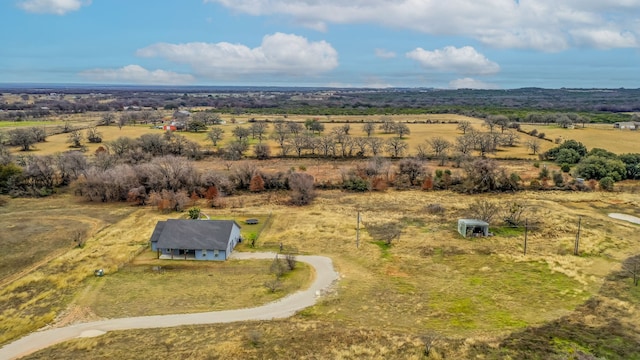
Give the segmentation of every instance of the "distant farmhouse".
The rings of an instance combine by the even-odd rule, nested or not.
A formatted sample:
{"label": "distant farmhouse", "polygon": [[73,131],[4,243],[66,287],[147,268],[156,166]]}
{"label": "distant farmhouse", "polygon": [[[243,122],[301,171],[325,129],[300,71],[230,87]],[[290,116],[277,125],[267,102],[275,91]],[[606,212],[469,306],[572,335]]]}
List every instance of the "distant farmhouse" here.
{"label": "distant farmhouse", "polygon": [[158,258],[163,259],[206,260],[222,261],[227,260],[234,248],[241,240],[240,227],[235,221],[227,220],[190,220],[171,219],[158,222],[150,240],[152,250],[157,252]]}
{"label": "distant farmhouse", "polygon": [[174,112],[172,119],[170,123],[163,126],[163,129],[172,131],[181,130],[185,130],[191,116],[191,112],[184,110],[179,110]]}
{"label": "distant farmhouse", "polygon": [[640,122],[616,122],[613,127],[617,129],[621,129],[621,130],[625,129],[630,130],[636,130],[640,129]]}

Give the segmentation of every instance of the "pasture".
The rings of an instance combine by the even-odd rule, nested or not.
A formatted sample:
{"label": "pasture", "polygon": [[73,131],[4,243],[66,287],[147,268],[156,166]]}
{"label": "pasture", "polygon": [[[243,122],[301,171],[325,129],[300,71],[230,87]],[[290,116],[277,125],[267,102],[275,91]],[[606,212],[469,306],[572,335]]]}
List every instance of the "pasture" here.
{"label": "pasture", "polygon": [[[586,350],[584,343],[594,336],[606,337],[610,343],[590,350],[614,359],[624,344],[638,342],[639,307],[640,294],[621,267],[623,261],[640,253],[639,226],[607,217],[611,211],[639,216],[640,197],[633,184],[616,186],[620,192],[521,192],[510,194],[465,195],[447,191],[425,192],[414,190],[359,193],[325,190],[308,207],[290,208],[286,192],[245,193],[225,198],[223,209],[202,207],[204,213],[215,219],[236,219],[243,228],[244,238],[259,237],[255,251],[270,250],[279,242],[304,254],[323,254],[332,258],[341,278],[329,294],[322,297],[320,303],[287,320],[110,333],[99,338],[74,340],[42,351],[28,358],[117,358],[135,353],[140,359],[179,354],[185,358],[201,358],[203,354],[225,358],[259,357],[332,358],[424,358],[425,338],[437,337],[433,358],[462,358],[488,354],[500,357],[498,348],[513,349],[526,338],[538,339],[539,343],[527,345],[542,353],[550,349],[564,355]],[[290,275],[282,292],[270,295],[262,285],[268,276],[266,263],[237,261],[220,264],[183,263],[162,274],[149,269],[166,266],[145,249],[156,221],[172,217],[185,217],[185,213],[161,214],[151,207],[133,207],[128,204],[88,204],[66,193],[42,199],[10,199],[0,208],[1,244],[11,249],[0,260],[0,344],[47,325],[58,326],[94,318],[169,313],[176,306],[188,313],[262,304],[305,286],[314,274],[304,266]],[[544,132],[548,138],[576,139],[590,148],[599,147],[618,153],[637,152],[636,132],[615,130],[609,125],[596,125],[573,129],[524,124],[522,130]],[[233,162],[232,167],[250,163],[265,171],[306,171],[320,181],[338,178],[342,172],[356,166],[359,160],[323,160],[306,157]],[[481,120],[450,115],[396,116],[395,121],[407,121],[412,134],[407,138],[411,155],[426,140],[438,136],[454,141],[461,133],[454,122],[465,118],[484,131]],[[481,200],[495,201],[502,210],[491,225],[492,237],[464,239],[456,231],[456,219],[469,216],[470,205]],[[508,208],[514,203],[525,205],[528,224],[527,255],[523,254],[524,229],[505,227],[501,219]],[[146,125],[126,126],[121,129],[114,125],[99,128],[106,143],[122,136],[134,138],[146,133],[163,133]],[[69,149],[65,134],[53,135],[28,154],[46,155]],[[351,136],[365,136],[360,125],[367,117],[333,117],[326,120],[325,134],[349,120]],[[522,144],[530,136],[520,133],[521,145],[503,149],[493,156],[505,158],[537,159]],[[401,227],[401,235],[388,246],[366,230],[384,225]],[[225,144],[230,143],[234,126],[249,126],[250,115],[237,116],[235,125],[224,115]],[[539,170],[529,161],[505,161],[508,167],[535,178]],[[216,159],[196,162],[197,167],[228,172],[229,164]],[[209,149],[213,149],[202,133],[180,133]],[[580,218],[580,256],[572,255]],[[360,211],[363,222],[356,247],[356,214]],[[93,278],[93,269],[105,268],[106,278]],[[257,227],[243,224],[245,218],[260,218]],[[439,205],[444,211],[431,214],[429,205]],[[89,154],[105,144],[87,144]],[[546,344],[544,334],[554,332],[553,342]],[[542,141],[542,151],[556,145],[552,142]],[[254,251],[245,241],[238,250]],[[303,347],[293,340],[311,338]],[[619,332],[613,321],[624,317]],[[567,332],[579,334],[567,344]],[[277,155],[276,142],[266,140]],[[78,238],[85,240],[83,248],[75,245]],[[288,120],[304,121],[307,117],[292,117]],[[394,136],[377,132],[376,137]],[[199,284],[194,289],[183,284]]]}
{"label": "pasture", "polygon": [[[590,149],[596,147],[604,148],[618,154],[637,152],[638,132],[614,129],[612,125],[589,124],[584,128],[578,126],[574,129],[564,129],[555,125],[523,124],[522,129],[527,132],[534,129],[546,134],[546,138],[553,140],[559,138],[565,140],[573,139],[582,142]],[[408,146],[407,156],[415,155],[419,145],[425,146],[427,140],[440,137],[452,142],[463,133],[457,129],[457,121],[470,121],[476,131],[488,131],[482,126],[483,120],[452,114],[442,114],[440,115],[414,115],[390,116],[394,121],[406,123],[412,133],[404,138]],[[85,140],[83,144],[87,153],[91,154],[100,147],[120,137],[136,138],[143,134],[151,133],[162,134],[163,130],[154,128],[147,124],[129,125],[119,128],[114,125],[97,127],[103,139],[103,144],[92,144]],[[45,127],[49,133],[60,131],[65,120],[76,127],[85,127],[89,124],[98,122],[100,115],[78,115],[63,119],[53,118],[49,121],[23,123],[7,122],[0,123],[0,127],[6,130],[17,124]],[[334,128],[343,127],[347,121],[350,127],[350,135],[356,137],[367,137],[361,128],[364,121],[380,121],[380,117],[346,116],[329,118],[325,125],[324,134],[330,134]],[[491,157],[525,159],[537,159],[526,146],[526,142],[536,138],[523,133],[518,133],[519,141],[517,145],[512,147],[500,147],[496,153],[488,155]],[[231,123],[231,115],[223,115],[222,119],[227,123],[220,125],[214,125],[224,130],[223,138],[218,144],[218,148],[224,147],[234,140],[232,132],[236,126],[250,127],[249,119],[273,121],[277,118],[265,118],[248,115],[233,117],[237,123]],[[47,137],[47,142],[35,144],[33,149],[29,154],[44,155],[71,150],[67,134],[61,133]],[[198,133],[186,132],[177,133],[201,145],[203,149],[212,151],[217,150],[206,137],[206,130]],[[263,141],[271,147],[271,154],[276,157],[280,152],[279,145],[268,137]],[[557,145],[552,141],[539,140],[541,153]],[[373,136],[385,139],[396,136],[392,134],[384,134],[377,128]],[[303,122],[309,117],[293,116],[286,120]],[[249,145],[256,145],[259,140],[250,138]],[[272,123],[267,130],[267,136],[273,132]],[[246,154],[249,158],[254,156],[253,151],[249,150]],[[24,154],[16,148],[12,151],[17,155]],[[289,157],[296,157],[291,152]],[[318,118],[322,121],[327,121],[327,119]]]}
{"label": "pasture", "polygon": [[[466,216],[471,202],[491,196],[469,196],[449,192],[389,191],[385,193],[350,194],[337,191],[323,191],[313,204],[293,211],[269,194],[244,194],[241,207],[231,209],[207,209],[209,216],[233,217],[272,212],[272,223],[262,232],[257,245],[281,242],[306,254],[323,254],[331,257],[341,277],[336,287],[315,306],[302,311],[292,319],[269,323],[218,325],[167,330],[137,331],[108,334],[96,339],[75,340],[43,351],[39,356],[72,356],[82,349],[94,349],[90,356],[106,358],[119,354],[117,348],[132,346],[141,357],[156,356],[159,344],[166,340],[165,349],[175,349],[177,345],[192,339],[195,346],[183,354],[211,354],[225,348],[225,358],[250,356],[255,350],[254,340],[270,354],[282,354],[285,337],[297,331],[316,334],[308,346],[328,356],[356,357],[418,358],[421,349],[420,334],[440,333],[439,352],[454,357],[471,350],[473,343],[496,344],[507,336],[569,317],[579,317],[581,321],[592,315],[606,322],[613,309],[595,315],[579,312],[590,299],[610,296],[603,288],[610,274],[619,270],[621,261],[640,251],[636,225],[608,218],[607,212],[620,212],[638,215],[639,195],[628,193],[527,192],[501,195],[497,200],[503,207],[517,200],[527,205],[530,224],[527,256],[522,255],[522,232],[502,231],[502,224],[495,222],[491,229],[497,236],[477,239],[463,239],[454,229],[457,218]],[[388,222],[401,224],[403,234],[388,247],[383,248],[366,232],[367,226]],[[140,247],[145,240],[141,233],[152,231],[153,222],[142,218],[158,218],[151,209],[140,209],[135,217]],[[572,254],[579,215],[582,219],[580,257]],[[215,350],[209,344],[215,341],[216,328],[233,335]],[[88,283],[77,281],[66,288],[68,296],[81,293]],[[363,220],[360,243],[357,248],[355,215],[359,209]],[[130,222],[125,220],[110,227],[108,233],[122,233]],[[637,307],[630,298],[615,299],[617,306],[632,309]],[[428,204],[440,204],[446,209],[443,213],[431,214],[425,210]],[[131,242],[132,234],[111,239],[122,246]],[[350,336],[361,339],[366,346],[340,340]],[[291,344],[300,359],[310,353]],[[135,282],[125,271],[113,277]],[[330,353],[318,349],[328,342],[334,344]],[[637,311],[628,315],[631,322],[639,320]],[[154,334],[173,333],[164,340]],[[199,336],[208,338],[208,342],[194,341]],[[87,248],[101,240],[87,241]]]}

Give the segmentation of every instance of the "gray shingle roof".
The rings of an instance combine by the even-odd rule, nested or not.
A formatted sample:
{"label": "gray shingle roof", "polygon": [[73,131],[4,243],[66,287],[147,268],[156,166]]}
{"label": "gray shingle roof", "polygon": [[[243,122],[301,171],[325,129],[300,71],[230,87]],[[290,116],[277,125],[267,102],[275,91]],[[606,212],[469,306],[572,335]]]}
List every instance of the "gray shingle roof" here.
{"label": "gray shingle roof", "polygon": [[193,250],[201,249],[210,250],[226,250],[229,242],[234,225],[239,227],[235,221],[227,220],[190,220],[168,219],[170,220],[158,222],[151,238],[151,242],[157,242],[157,248],[163,248]]}

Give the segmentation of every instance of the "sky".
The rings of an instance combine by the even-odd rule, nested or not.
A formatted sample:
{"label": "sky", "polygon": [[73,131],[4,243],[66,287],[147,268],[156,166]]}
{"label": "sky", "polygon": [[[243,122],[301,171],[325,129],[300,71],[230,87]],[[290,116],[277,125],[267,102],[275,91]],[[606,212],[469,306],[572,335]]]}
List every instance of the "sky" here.
{"label": "sky", "polygon": [[525,87],[562,88],[640,88],[640,0],[258,0],[1,0],[0,5],[0,83],[262,86],[361,87],[374,88],[394,87],[511,89]]}

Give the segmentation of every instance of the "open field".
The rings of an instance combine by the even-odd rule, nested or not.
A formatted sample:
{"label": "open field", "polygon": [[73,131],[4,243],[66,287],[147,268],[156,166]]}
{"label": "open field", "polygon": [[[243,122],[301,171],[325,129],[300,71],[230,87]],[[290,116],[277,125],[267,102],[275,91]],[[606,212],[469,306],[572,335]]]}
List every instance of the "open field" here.
{"label": "open field", "polygon": [[0,208],[0,242],[4,248],[12,250],[4,253],[0,266],[0,284],[4,284],[14,277],[40,263],[70,251],[77,247],[76,239],[86,240],[91,238],[106,227],[127,217],[136,209],[118,204],[89,204],[71,195],[62,195],[48,198],[12,200],[7,201],[7,205]]}
{"label": "open field", "polygon": [[101,278],[91,278],[86,281],[88,290],[75,302],[77,306],[89,308],[95,315],[105,318],[115,318],[137,316],[200,312],[244,308],[258,306],[275,300],[305,287],[313,279],[309,265],[298,263],[295,270],[283,276],[281,290],[274,293],[265,288],[263,284],[274,277],[269,271],[272,260],[253,260],[218,262],[207,262],[156,260],[152,251],[147,251],[114,274]]}
{"label": "open field", "polygon": [[[522,130],[529,131],[535,129],[546,134],[547,138],[553,140],[557,138],[578,140],[589,148],[600,147],[619,154],[637,152],[638,132],[613,129],[612,125],[589,125],[585,128],[564,129],[554,125],[546,126],[539,124],[532,125],[522,124]],[[412,133],[404,139],[409,146],[408,155],[416,155],[418,145],[425,145],[425,141],[438,136],[453,142],[463,133],[456,129],[456,122],[462,120],[470,121],[476,130],[487,131],[482,125],[483,121],[479,119],[450,114],[440,115],[408,115],[391,117],[396,121],[407,122]],[[136,138],[145,133],[164,133],[160,130],[148,125],[125,126],[120,129],[114,125],[106,127],[102,126],[98,128],[103,138],[103,144],[84,143],[87,153],[91,154],[101,146],[120,137]],[[367,136],[362,130],[362,121],[380,121],[379,117],[343,116],[331,118],[330,122],[325,123],[325,134],[329,134],[332,129],[344,125],[343,121],[349,121],[351,128],[350,135],[357,137]],[[69,146],[67,134],[50,135],[46,142],[35,144],[34,148],[29,154],[45,155],[72,150]],[[532,155],[524,143],[533,137],[519,132],[520,145],[512,147],[504,147],[491,156],[502,158],[537,159],[537,155]],[[238,124],[229,123],[228,114],[223,117],[228,123],[218,126],[225,131],[224,138],[218,145],[223,147],[233,141],[232,130],[237,126],[248,127],[251,115],[237,117]],[[197,143],[207,150],[216,150],[206,138],[206,131],[198,133],[178,132],[188,139]],[[97,121],[96,115],[85,117],[78,116],[71,123],[77,126]],[[279,147],[274,140],[267,139],[263,141],[271,146],[271,155],[275,156],[280,153]],[[39,122],[43,126],[58,129],[63,121],[54,119],[53,125],[48,122]],[[542,153],[555,145],[553,142],[540,140]],[[384,134],[377,130],[375,136],[385,139],[395,136],[391,134]],[[303,122],[307,117],[291,117],[287,120]],[[258,144],[258,140],[250,139],[250,145]],[[253,152],[249,149],[247,156],[253,157]],[[9,126],[13,123],[2,123],[0,126]],[[14,154],[24,154],[14,148]],[[269,127],[268,134],[272,133],[272,127]],[[427,121],[439,123],[422,123]]]}
{"label": "open field", "polygon": [[[30,358],[86,357],[101,358],[118,357],[122,349],[136,349],[136,358],[155,357],[176,352],[185,358],[202,358],[204,354],[221,358],[254,357],[269,353],[274,357],[307,358],[421,358],[423,346],[418,336],[436,333],[440,336],[434,348],[439,356],[458,358],[489,353],[499,346],[514,352],[514,341],[521,341],[532,331],[540,335],[547,324],[557,323],[564,332],[556,332],[557,343],[538,345],[567,355],[571,350],[587,348],[588,337],[611,326],[610,321],[624,318],[622,330],[609,334],[611,344],[590,349],[598,354],[610,352],[609,358],[619,358],[624,344],[640,341],[637,325],[639,321],[638,293],[626,275],[617,276],[622,261],[640,251],[637,225],[608,218],[607,213],[618,212],[639,215],[640,195],[624,193],[527,192],[501,195],[497,201],[505,206],[514,201],[525,201],[529,208],[530,230],[527,256],[522,255],[522,233],[504,230],[497,222],[492,229],[497,236],[481,239],[463,239],[455,231],[456,219],[465,216],[469,204],[476,199],[492,196],[469,196],[446,192],[422,192],[416,191],[358,194],[324,190],[311,206],[290,210],[265,194],[243,195],[245,207],[207,210],[210,216],[240,216],[268,211],[273,213],[272,224],[259,236],[258,249],[265,243],[281,242],[297,248],[303,253],[329,255],[342,278],[332,293],[324,297],[319,304],[285,321],[189,327],[174,329],[110,333],[99,338],[75,340],[43,351]],[[401,223],[404,229],[400,238],[389,247],[381,247],[366,231],[367,225],[385,222]],[[361,211],[364,224],[359,247],[355,246],[355,217],[357,209]],[[580,257],[572,255],[578,216],[582,216]],[[428,214],[424,207],[436,203],[446,208],[443,214]],[[569,338],[568,330],[583,334],[585,338]],[[224,340],[217,337],[219,333],[229,334]],[[293,340],[305,338],[304,346]]]}

